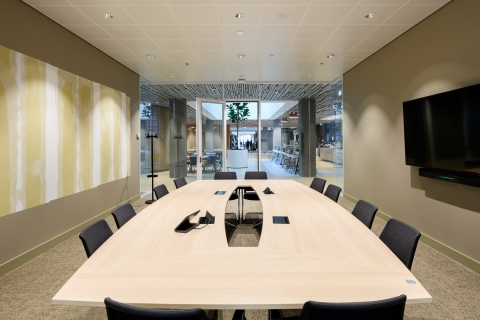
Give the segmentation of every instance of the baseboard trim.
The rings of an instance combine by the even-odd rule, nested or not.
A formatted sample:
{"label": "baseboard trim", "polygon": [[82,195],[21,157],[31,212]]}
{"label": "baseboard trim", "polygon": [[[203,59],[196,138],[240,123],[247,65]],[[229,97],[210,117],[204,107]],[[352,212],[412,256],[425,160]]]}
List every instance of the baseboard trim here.
{"label": "baseboard trim", "polygon": [[[425,244],[448,257],[454,260],[475,272],[480,274],[480,262],[477,261],[467,256],[444,244],[438,241],[427,235],[422,233],[420,241]],[[387,222],[392,217],[385,213],[378,210],[376,216],[377,217]],[[344,198],[356,204],[359,200],[349,195],[344,193]]]}
{"label": "baseboard trim", "polygon": [[[96,216],[73,228],[59,235],[16,257],[1,265],[0,266],[0,276],[4,275],[20,266],[34,258],[47,251],[59,244],[75,235],[80,233],[83,229],[92,223],[98,221],[98,220],[107,218],[111,213],[113,209],[117,207],[116,206]],[[140,199],[140,194],[118,205],[120,205],[128,202],[132,203]]]}

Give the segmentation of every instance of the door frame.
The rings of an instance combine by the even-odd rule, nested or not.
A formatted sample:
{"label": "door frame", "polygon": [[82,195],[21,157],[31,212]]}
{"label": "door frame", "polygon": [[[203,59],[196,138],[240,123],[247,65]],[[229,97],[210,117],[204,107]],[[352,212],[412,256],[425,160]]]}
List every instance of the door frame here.
{"label": "door frame", "polygon": [[196,136],[197,156],[197,180],[202,180],[203,176],[203,169],[202,162],[203,152],[202,133],[203,129],[202,124],[202,103],[206,102],[209,103],[222,104],[222,119],[223,117],[222,126],[223,126],[222,133],[222,141],[223,139],[222,148],[222,170],[220,171],[225,171],[226,165],[226,105],[226,101],[222,100],[218,100],[201,98],[196,98],[196,128],[197,132]]}

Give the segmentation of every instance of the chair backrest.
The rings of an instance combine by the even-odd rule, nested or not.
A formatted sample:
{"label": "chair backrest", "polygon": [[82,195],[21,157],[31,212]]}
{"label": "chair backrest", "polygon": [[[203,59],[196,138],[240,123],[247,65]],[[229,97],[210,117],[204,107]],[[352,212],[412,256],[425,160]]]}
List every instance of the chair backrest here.
{"label": "chair backrest", "polygon": [[87,227],[81,232],[79,236],[82,242],[88,258],[110,237],[114,234],[105,220],[100,220]]}
{"label": "chair backrest", "polygon": [[298,319],[301,320],[326,319],[340,319],[338,320],[349,319],[382,320],[386,319],[391,320],[399,320],[403,319],[406,300],[406,296],[403,294],[399,296],[387,299],[369,302],[351,303],[329,303],[309,301],[305,303]]}
{"label": "chair backrest", "polygon": [[112,214],[113,216],[118,229],[119,229],[132,218],[136,215],[136,213],[133,207],[130,203],[127,203],[113,210]]}
{"label": "chair backrest", "polygon": [[370,229],[373,223],[378,208],[372,204],[368,202],[363,200],[359,200],[355,206],[352,212],[353,215],[357,218]]}
{"label": "chair backrest", "polygon": [[336,185],[330,184],[327,188],[324,194],[326,196],[332,200],[336,202],[338,201],[339,195],[342,189]]}
{"label": "chair backrest", "polygon": [[190,157],[190,165],[196,165],[197,163],[197,156],[195,155],[193,156],[192,154]]}
{"label": "chair backrest", "polygon": [[168,194],[169,192],[165,185],[163,184],[156,186],[153,190],[156,196],[157,200]]}
{"label": "chair backrest", "polygon": [[173,180],[175,185],[177,189],[186,185],[187,183],[185,179],[186,178],[178,178]]}
{"label": "chair backrest", "polygon": [[245,176],[244,178],[245,180],[250,179],[257,179],[255,180],[266,179],[264,180],[268,179],[267,174],[265,171],[247,171],[246,173],[245,171]]}
{"label": "chair backrest", "polygon": [[410,270],[412,266],[413,260],[418,242],[421,235],[420,232],[411,226],[399,220],[392,218],[387,222],[385,227],[379,237],[390,249],[404,264]]}
{"label": "chair backrest", "polygon": [[215,172],[214,176],[214,180],[237,180],[237,177],[236,172]]}
{"label": "chair backrest", "polygon": [[175,310],[167,310],[144,308],[121,303],[113,300],[107,297],[104,301],[106,307],[107,317],[110,320],[148,319],[151,320],[156,319],[169,320],[173,319],[184,320],[208,320],[204,310],[199,308],[195,309]]}
{"label": "chair backrest", "polygon": [[315,177],[312,181],[310,188],[311,188],[323,194],[324,189],[326,182],[326,180],[319,178]]}

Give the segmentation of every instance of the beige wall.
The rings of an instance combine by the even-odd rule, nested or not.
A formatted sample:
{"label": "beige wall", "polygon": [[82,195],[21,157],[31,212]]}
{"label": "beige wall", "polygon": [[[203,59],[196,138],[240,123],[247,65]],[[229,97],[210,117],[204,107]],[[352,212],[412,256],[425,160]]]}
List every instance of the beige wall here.
{"label": "beige wall", "polygon": [[44,205],[0,217],[0,265],[22,254],[109,209],[120,203],[139,195],[139,143],[134,136],[139,130],[139,76],[86,42],[19,0],[0,0],[0,45],[20,52],[75,74],[123,92],[131,98],[131,175],[127,178],[108,183],[89,190],[58,199]]}
{"label": "beige wall", "polygon": [[418,168],[405,165],[404,150],[402,102],[409,100],[480,83],[480,44],[478,32],[480,28],[480,0],[454,0],[344,75],[344,129],[345,151],[345,193],[355,198],[373,202],[386,214],[404,221],[418,228],[421,232],[475,260],[480,262],[480,189],[463,185],[419,177]]}

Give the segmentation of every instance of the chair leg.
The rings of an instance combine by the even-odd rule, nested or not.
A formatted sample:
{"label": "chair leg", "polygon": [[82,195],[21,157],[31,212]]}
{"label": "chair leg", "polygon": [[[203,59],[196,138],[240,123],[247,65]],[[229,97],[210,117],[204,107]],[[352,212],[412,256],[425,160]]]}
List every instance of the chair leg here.
{"label": "chair leg", "polygon": [[245,314],[245,310],[235,310],[234,314],[232,318],[232,320],[246,320]]}

